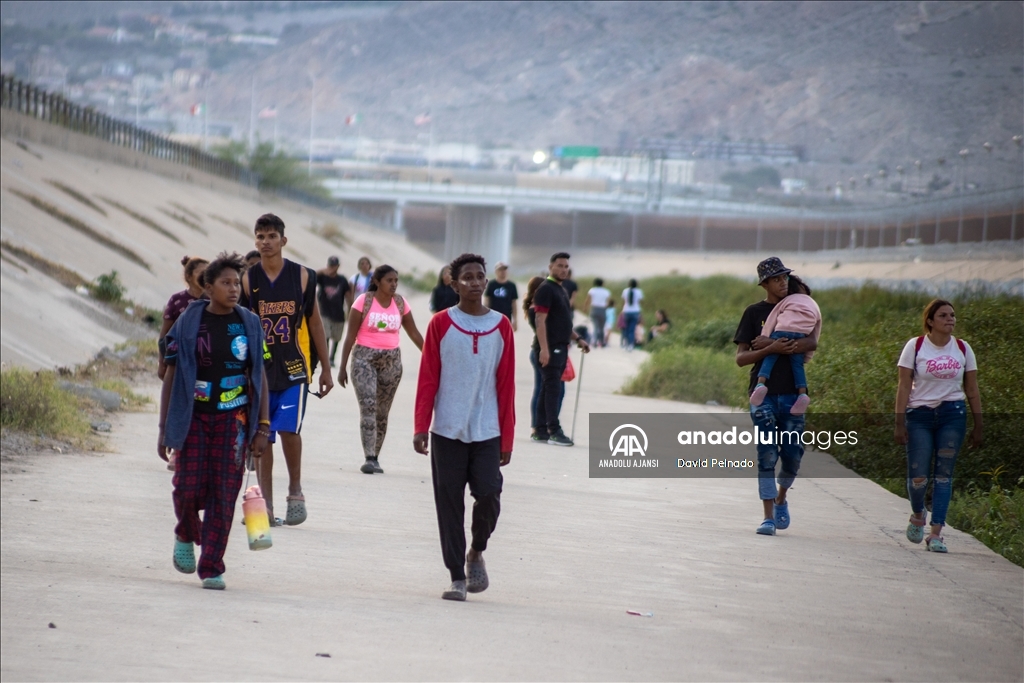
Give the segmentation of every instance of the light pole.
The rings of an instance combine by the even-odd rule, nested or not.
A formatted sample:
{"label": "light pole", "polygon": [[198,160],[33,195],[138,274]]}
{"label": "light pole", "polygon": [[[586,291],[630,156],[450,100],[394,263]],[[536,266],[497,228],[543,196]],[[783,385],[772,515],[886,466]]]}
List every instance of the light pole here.
{"label": "light pole", "polygon": [[312,177],[313,144],[314,136],[315,93],[315,75],[310,71],[311,90],[310,111],[309,155],[308,158],[308,176]]}
{"label": "light pole", "polygon": [[[987,201],[983,205],[982,243],[987,242],[987,230],[988,226],[987,205]],[[993,149],[993,147],[990,142],[985,142],[982,146],[986,153],[985,158],[989,160]]]}
{"label": "light pole", "polygon": [[962,160],[962,170],[960,200],[960,211],[957,236],[957,244],[962,243],[963,231],[964,207],[964,197],[967,187],[966,178],[967,160],[970,153],[968,149],[965,148],[960,150],[958,154]]}
{"label": "light pole", "polygon": [[[916,239],[920,237],[920,208],[915,204],[915,225],[914,238]],[[922,164],[921,160],[915,160],[914,164],[917,170],[918,178],[918,192],[921,192],[922,188]]]}

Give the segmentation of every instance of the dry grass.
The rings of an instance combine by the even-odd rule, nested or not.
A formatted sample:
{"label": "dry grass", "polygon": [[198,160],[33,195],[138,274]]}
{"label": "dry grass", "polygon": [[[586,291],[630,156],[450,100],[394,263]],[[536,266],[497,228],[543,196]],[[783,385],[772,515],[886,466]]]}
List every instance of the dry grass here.
{"label": "dry grass", "polygon": [[79,286],[88,286],[88,281],[76,272],[60,264],[51,261],[28,249],[20,247],[5,240],[0,243],[0,248],[14,254],[17,258],[69,288],[73,289]]}
{"label": "dry grass", "polygon": [[96,204],[88,197],[74,189],[55,179],[47,179],[45,182],[55,187],[79,202],[91,208],[106,217],[107,213],[104,209]]}
{"label": "dry grass", "polygon": [[55,206],[34,195],[11,187],[9,191],[27,201],[38,209],[48,214],[98,243],[151,272],[152,272],[150,265],[131,249],[100,233],[79,219],[65,213]]}
{"label": "dry grass", "polygon": [[340,247],[344,247],[351,244],[351,240],[347,236],[336,223],[326,223],[319,226],[315,224],[310,228],[312,232],[322,237],[328,241]]}
{"label": "dry grass", "polygon": [[208,235],[208,232],[200,225],[185,215],[166,209],[162,207],[157,207],[157,210],[169,217],[190,228],[204,235]]}
{"label": "dry grass", "polygon": [[173,207],[177,209],[192,218],[197,222],[202,222],[202,217],[193,211],[189,209],[181,204],[175,201],[169,201],[168,203]]}
{"label": "dry grass", "polygon": [[230,220],[219,215],[215,214],[209,214],[209,217],[237,230],[242,233],[248,236],[254,236],[253,229],[240,221],[236,220]]}
{"label": "dry grass", "polygon": [[112,199],[99,195],[100,199],[121,211],[139,222],[180,245],[182,244],[178,237],[149,218],[138,213],[126,206]]}

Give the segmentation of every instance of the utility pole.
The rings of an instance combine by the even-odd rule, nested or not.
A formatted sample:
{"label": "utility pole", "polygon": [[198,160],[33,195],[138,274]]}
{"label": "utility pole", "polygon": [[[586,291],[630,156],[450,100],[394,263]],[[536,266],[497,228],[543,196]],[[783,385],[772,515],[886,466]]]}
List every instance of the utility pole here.
{"label": "utility pole", "polygon": [[255,73],[252,75],[251,86],[250,120],[249,127],[249,132],[248,149],[251,156],[254,149],[255,105]]}
{"label": "utility pole", "polygon": [[314,135],[315,94],[315,76],[310,72],[311,86],[310,117],[309,149],[308,166],[308,177],[312,176],[313,145]]}

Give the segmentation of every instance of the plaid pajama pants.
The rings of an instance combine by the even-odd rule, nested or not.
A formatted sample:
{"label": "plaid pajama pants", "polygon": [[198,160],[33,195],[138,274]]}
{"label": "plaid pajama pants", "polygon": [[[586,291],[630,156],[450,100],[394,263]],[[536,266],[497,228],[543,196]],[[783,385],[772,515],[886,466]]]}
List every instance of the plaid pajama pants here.
{"label": "plaid pajama pants", "polygon": [[[246,438],[246,415],[244,410],[212,414],[194,413],[184,446],[177,455],[172,494],[177,521],[175,533],[181,540],[198,544],[202,548],[198,566],[199,578],[207,578],[223,574],[225,570],[223,559],[244,474],[243,460],[240,456],[244,449]],[[198,518],[200,509],[204,511],[203,519]]]}

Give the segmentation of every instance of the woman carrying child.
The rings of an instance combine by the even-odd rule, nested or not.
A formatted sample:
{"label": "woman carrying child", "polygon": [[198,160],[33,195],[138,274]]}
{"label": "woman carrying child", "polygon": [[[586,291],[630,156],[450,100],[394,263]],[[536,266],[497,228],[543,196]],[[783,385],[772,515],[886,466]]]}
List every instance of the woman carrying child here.
{"label": "woman carrying child", "polygon": [[[796,340],[811,336],[815,341],[819,340],[821,329],[821,316],[819,307],[811,297],[811,289],[797,276],[788,273],[789,293],[772,310],[764,324],[762,334],[774,340],[781,339],[789,339]],[[790,411],[791,415],[803,415],[810,402],[808,394],[804,362],[811,359],[814,351],[810,351],[805,354],[794,354],[789,356],[795,385],[799,395]],[[757,384],[750,396],[749,403],[753,406],[760,406],[767,393],[766,383],[778,358],[778,354],[770,354],[763,359],[758,373]]]}

